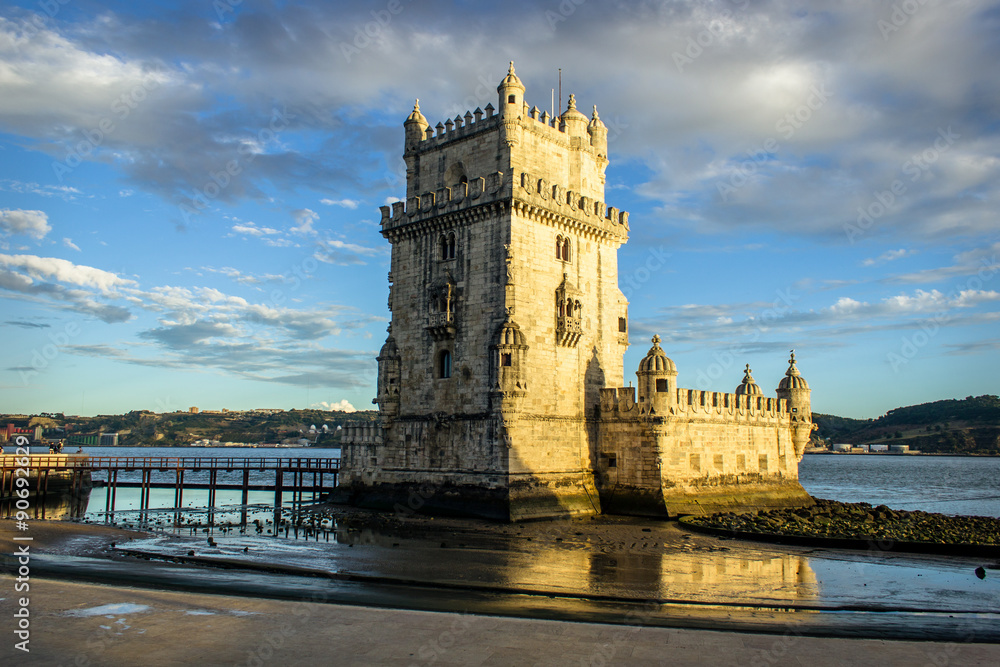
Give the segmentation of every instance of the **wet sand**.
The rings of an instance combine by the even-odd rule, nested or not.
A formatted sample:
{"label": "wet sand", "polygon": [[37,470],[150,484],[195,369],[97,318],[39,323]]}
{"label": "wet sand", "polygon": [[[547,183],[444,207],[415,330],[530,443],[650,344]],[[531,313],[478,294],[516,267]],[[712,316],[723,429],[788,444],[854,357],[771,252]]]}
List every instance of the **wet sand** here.
{"label": "wet sand", "polygon": [[[664,642],[703,661],[711,658],[697,647],[707,644],[730,647],[717,656],[723,663],[798,664],[803,655],[816,652],[810,664],[824,664],[825,656],[876,651],[881,662],[931,664],[935,648],[953,664],[996,664],[1000,654],[1000,632],[994,595],[976,595],[975,584],[951,597],[915,596],[904,589],[924,587],[918,575],[947,572],[963,578],[973,563],[932,557],[899,560],[878,555],[827,554],[817,560],[816,551],[742,543],[689,534],[670,523],[620,519],[504,525],[413,517],[361,517],[329,543],[320,532],[306,540],[249,537],[213,531],[214,548],[203,536],[154,536],[102,526],[32,521],[35,625],[38,642],[52,648],[49,657],[70,665],[74,646],[98,637],[102,657],[89,664],[108,664],[154,650],[160,664],[181,664],[192,645],[202,646],[204,665],[248,661],[248,651],[283,619],[308,612],[310,620],[289,635],[279,634],[281,657],[269,659],[277,664],[307,664],[332,641],[350,647],[348,663],[463,664],[526,664],[510,633],[543,637],[548,653],[530,650],[542,665],[604,656],[604,661],[659,662]],[[897,572],[898,578],[845,600],[830,594],[824,569],[838,563],[850,572]],[[66,616],[74,610],[94,608],[100,604],[142,604],[153,611]],[[5,575],[0,614],[9,619],[13,582]],[[366,628],[372,624],[397,630],[387,643]],[[939,640],[945,642],[867,641],[871,636]],[[5,545],[11,545],[12,522],[2,521],[0,531]],[[426,645],[429,635],[444,637],[450,648]],[[453,624],[469,625],[462,636],[471,638],[460,646]],[[676,628],[732,629],[724,634]],[[187,612],[204,607],[213,615]],[[255,616],[229,612],[254,609]],[[424,613],[399,608],[448,612]]]}

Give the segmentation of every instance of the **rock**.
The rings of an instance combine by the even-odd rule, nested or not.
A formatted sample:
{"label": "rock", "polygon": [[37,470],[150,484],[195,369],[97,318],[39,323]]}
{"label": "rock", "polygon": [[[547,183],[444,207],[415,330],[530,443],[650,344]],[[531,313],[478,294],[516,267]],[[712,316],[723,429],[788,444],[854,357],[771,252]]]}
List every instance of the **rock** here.
{"label": "rock", "polygon": [[975,573],[978,578],[982,580],[986,578],[986,573],[985,569],[981,566],[980,566],[975,569]]}

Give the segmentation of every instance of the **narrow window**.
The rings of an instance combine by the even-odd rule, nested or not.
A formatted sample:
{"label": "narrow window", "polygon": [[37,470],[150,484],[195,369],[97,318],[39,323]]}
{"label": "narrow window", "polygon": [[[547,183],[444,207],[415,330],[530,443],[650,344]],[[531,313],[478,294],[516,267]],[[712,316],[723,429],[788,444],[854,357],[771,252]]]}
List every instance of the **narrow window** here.
{"label": "narrow window", "polygon": [[512,364],[512,355],[509,353],[501,353],[501,365],[509,368]]}
{"label": "narrow window", "polygon": [[561,236],[557,236],[556,241],[556,259],[562,259],[563,238]]}
{"label": "narrow window", "polygon": [[515,95],[510,95],[509,94],[507,102],[512,104],[515,103]]}
{"label": "narrow window", "polygon": [[562,252],[561,259],[564,261],[570,261],[571,255],[570,240],[567,238],[563,240]]}
{"label": "narrow window", "polygon": [[444,260],[448,259],[448,241],[446,236],[442,235],[439,240],[440,250],[440,259]]}
{"label": "narrow window", "polygon": [[454,233],[450,233],[448,237],[447,254],[447,259],[454,259],[456,255],[456,237]]}
{"label": "narrow window", "polygon": [[608,461],[607,468],[617,468],[617,454],[613,453],[608,453],[607,456]]}
{"label": "narrow window", "polygon": [[665,392],[669,391],[669,382],[667,379],[659,378],[656,381],[656,392]]}
{"label": "narrow window", "polygon": [[623,317],[618,317],[619,328],[619,332],[623,333],[627,332],[627,320]]}
{"label": "narrow window", "polygon": [[450,351],[444,350],[439,354],[438,377],[443,379],[451,377],[451,368],[452,360]]}

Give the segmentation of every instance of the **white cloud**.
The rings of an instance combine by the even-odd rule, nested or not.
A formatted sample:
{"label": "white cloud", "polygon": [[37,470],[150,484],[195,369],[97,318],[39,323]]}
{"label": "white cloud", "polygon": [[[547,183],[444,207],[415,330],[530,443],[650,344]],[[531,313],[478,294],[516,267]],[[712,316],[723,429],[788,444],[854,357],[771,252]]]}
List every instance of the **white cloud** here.
{"label": "white cloud", "polygon": [[52,230],[48,222],[48,217],[45,212],[37,210],[5,209],[0,209],[0,234],[5,235],[17,234],[29,236],[39,240],[45,237],[47,233]]}
{"label": "white cloud", "polygon": [[886,263],[905,257],[913,253],[905,249],[898,249],[896,250],[890,250],[883,253],[876,258],[867,258],[862,262],[862,266],[869,267],[877,266]]}
{"label": "white cloud", "polygon": [[260,237],[281,234],[280,230],[268,227],[259,227],[253,222],[235,223],[231,228],[232,232],[236,234]]}
{"label": "white cloud", "polygon": [[310,209],[297,209],[291,213],[297,222],[297,226],[291,228],[290,232],[301,235],[309,235],[317,233],[311,226],[319,219],[319,215]]}
{"label": "white cloud", "polygon": [[319,203],[327,205],[339,206],[353,210],[358,208],[359,205],[358,201],[345,198],[339,200],[335,200],[327,198],[322,198]]}
{"label": "white cloud", "polygon": [[42,279],[54,279],[60,282],[81,286],[92,287],[108,292],[116,288],[137,284],[135,281],[124,279],[113,273],[88,266],[78,265],[64,259],[31,255],[10,255],[0,254],[0,266],[21,270],[31,278]]}
{"label": "white cloud", "polygon": [[337,402],[330,402],[322,401],[314,404],[309,407],[329,411],[338,411],[350,413],[358,411],[350,402],[345,399],[343,399]]}
{"label": "white cloud", "polygon": [[63,245],[68,248],[79,252],[82,250],[69,238],[64,236],[63,241]]}

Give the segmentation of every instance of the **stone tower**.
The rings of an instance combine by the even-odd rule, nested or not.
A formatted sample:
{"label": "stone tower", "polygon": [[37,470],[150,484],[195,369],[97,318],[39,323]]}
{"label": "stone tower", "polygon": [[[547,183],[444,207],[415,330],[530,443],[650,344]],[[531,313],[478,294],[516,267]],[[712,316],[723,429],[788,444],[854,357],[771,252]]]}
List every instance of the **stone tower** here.
{"label": "stone tower", "polygon": [[628,240],[628,213],[604,206],[607,131],[595,108],[590,119],[577,110],[574,95],[557,118],[524,102],[525,89],[512,65],[497,89],[497,103],[431,126],[416,105],[404,124],[404,159],[407,171],[406,201],[382,208],[381,234],[392,244],[389,305],[392,313],[388,337],[378,357],[379,427],[345,438],[342,485],[360,505],[475,514],[507,520],[601,512],[594,477],[600,388],[623,384],[622,356],[628,345],[627,302],[618,287],[617,249]]}

